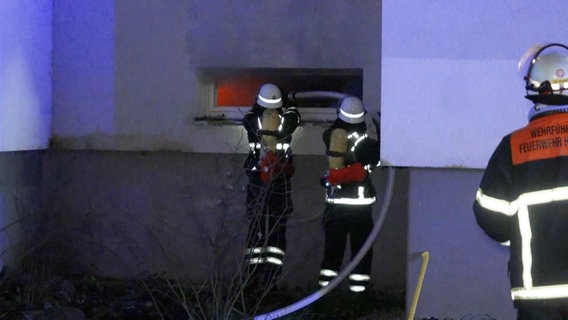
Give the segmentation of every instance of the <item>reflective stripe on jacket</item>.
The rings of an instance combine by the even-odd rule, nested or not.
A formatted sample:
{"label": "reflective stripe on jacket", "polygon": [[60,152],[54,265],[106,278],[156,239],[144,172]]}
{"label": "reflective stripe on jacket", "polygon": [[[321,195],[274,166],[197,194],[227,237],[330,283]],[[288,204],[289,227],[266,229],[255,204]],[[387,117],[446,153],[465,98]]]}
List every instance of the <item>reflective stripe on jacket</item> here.
{"label": "reflective stripe on jacket", "polygon": [[[347,137],[348,138],[347,149],[345,157],[345,165],[347,166],[357,162],[362,163],[368,174],[366,179],[362,181],[326,187],[325,202],[332,204],[355,205],[372,205],[376,200],[376,192],[370,178],[370,173],[380,164],[379,155],[379,146],[377,141],[369,137],[366,133],[350,132]],[[324,141],[326,145],[326,150],[329,150],[329,135],[334,128],[332,127],[324,132]]]}
{"label": "reflective stripe on jacket", "polygon": [[[249,144],[249,154],[244,165],[245,169],[253,171],[258,171],[258,164],[262,149],[260,133],[262,129],[262,114],[265,108],[255,104],[247,114],[243,117],[243,125],[247,133]],[[299,124],[301,118],[299,113],[295,107],[290,107],[285,110],[281,108],[278,109],[280,120],[280,124],[276,133],[277,140],[276,149],[277,156],[282,160],[291,161],[292,151],[290,145],[293,133]]]}
{"label": "reflective stripe on jacket", "polygon": [[554,114],[533,120],[527,126],[504,137],[490,158],[475,198],[473,208],[477,222],[487,235],[499,242],[510,246],[509,274],[512,288],[511,295],[516,304],[533,301],[559,302],[563,300],[568,301],[568,231],[568,114]]}

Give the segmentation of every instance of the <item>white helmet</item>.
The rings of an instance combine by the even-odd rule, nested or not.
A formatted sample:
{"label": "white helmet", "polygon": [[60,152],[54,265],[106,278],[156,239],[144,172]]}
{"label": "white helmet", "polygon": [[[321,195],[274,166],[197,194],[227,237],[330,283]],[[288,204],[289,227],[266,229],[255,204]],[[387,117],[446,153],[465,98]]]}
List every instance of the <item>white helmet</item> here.
{"label": "white helmet", "polygon": [[362,101],[358,98],[353,96],[349,96],[342,99],[340,105],[338,112],[338,117],[345,122],[349,123],[354,124],[360,123],[364,121],[365,110]]}
{"label": "white helmet", "polygon": [[564,105],[568,104],[568,91],[564,91],[568,89],[568,48],[564,45],[556,43],[550,44],[530,49],[525,55],[519,63],[519,68],[527,69],[524,77],[527,93],[526,98],[536,103],[547,105]]}
{"label": "white helmet", "polygon": [[273,84],[269,83],[262,85],[258,93],[256,102],[261,106],[266,108],[273,109],[278,108],[282,106],[282,95],[280,90],[277,86]]}

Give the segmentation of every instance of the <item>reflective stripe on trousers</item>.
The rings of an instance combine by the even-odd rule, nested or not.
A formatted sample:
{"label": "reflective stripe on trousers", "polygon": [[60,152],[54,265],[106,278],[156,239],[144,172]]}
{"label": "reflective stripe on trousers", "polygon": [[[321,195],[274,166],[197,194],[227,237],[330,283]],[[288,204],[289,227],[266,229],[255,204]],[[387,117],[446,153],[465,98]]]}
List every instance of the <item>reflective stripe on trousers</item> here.
{"label": "reflective stripe on trousers", "polygon": [[251,265],[256,264],[263,264],[265,263],[277,265],[282,265],[285,253],[282,249],[272,246],[268,246],[266,247],[257,247],[247,248],[245,252],[245,257],[246,263]]}
{"label": "reflective stripe on trousers", "polygon": [[355,292],[361,292],[365,291],[368,286],[370,282],[370,275],[366,274],[350,274],[349,277],[349,287],[350,291]]}
{"label": "reflective stripe on trousers", "polygon": [[[349,275],[349,290],[353,292],[361,292],[365,291],[368,286],[370,282],[370,275],[364,274],[357,274],[353,273]],[[320,287],[327,286],[334,278],[338,276],[338,271],[329,269],[321,269],[320,271],[318,283]]]}

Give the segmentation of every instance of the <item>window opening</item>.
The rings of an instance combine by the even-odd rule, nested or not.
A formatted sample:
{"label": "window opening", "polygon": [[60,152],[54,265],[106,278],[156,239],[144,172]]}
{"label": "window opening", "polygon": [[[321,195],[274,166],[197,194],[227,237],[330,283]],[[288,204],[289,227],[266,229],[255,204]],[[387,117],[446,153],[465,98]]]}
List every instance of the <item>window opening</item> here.
{"label": "window opening", "polygon": [[[308,92],[313,93],[324,92],[352,95],[362,98],[362,69],[291,69],[287,68],[267,69],[250,68],[242,69],[209,68],[200,70],[200,76],[206,88],[207,114],[205,118],[209,120],[221,119],[240,120],[243,116],[254,103],[258,89],[263,83],[272,83],[279,86],[285,96],[293,92],[297,93]],[[333,94],[311,95],[303,95],[299,94],[295,104],[300,109],[303,121],[331,121],[335,120],[337,98]]]}

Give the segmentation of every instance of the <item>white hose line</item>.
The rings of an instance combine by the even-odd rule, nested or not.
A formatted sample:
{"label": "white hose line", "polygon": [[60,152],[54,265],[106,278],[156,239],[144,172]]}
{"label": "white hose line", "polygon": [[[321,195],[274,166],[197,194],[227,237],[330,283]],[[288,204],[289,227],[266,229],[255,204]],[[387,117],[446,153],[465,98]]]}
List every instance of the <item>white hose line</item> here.
{"label": "white hose line", "polygon": [[363,258],[372,245],[383,226],[387,211],[390,205],[394,183],[395,169],[389,166],[387,185],[383,202],[377,221],[375,221],[375,225],[364,244],[356,255],[350,262],[329,284],[301,300],[300,300],[295,303],[280,309],[275,310],[271,312],[255,316],[253,320],[269,320],[278,318],[289,314],[305,307],[318,300],[334,288],[345,279],[348,275]]}

